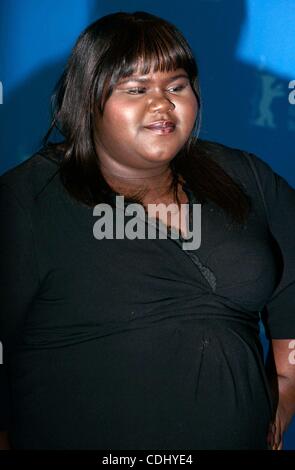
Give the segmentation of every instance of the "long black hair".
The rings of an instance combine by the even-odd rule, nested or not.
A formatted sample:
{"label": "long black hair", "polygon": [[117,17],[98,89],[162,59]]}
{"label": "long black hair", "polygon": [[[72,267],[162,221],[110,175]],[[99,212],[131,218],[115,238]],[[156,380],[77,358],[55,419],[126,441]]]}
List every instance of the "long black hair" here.
{"label": "long black hair", "polygon": [[[183,35],[174,25],[159,17],[143,11],[137,11],[133,13],[119,12],[107,15],[90,24],[80,35],[71,53],[64,71],[56,86],[53,96],[53,115],[51,124],[43,140],[44,147],[60,156],[59,170],[63,184],[71,195],[80,202],[93,206],[101,202],[113,203],[114,192],[103,176],[94,142],[94,121],[97,111],[102,117],[107,99],[111,96],[114,86],[120,79],[132,75],[137,68],[139,61],[142,65],[141,74],[148,74],[152,65],[154,71],[170,71],[181,67],[186,71],[198,103],[198,111],[194,127],[187,142],[170,163],[173,178],[171,184],[175,198],[178,202],[178,193],[179,179],[186,181],[200,203],[210,200],[222,208],[238,222],[244,222],[250,207],[249,199],[242,189],[210,156],[210,146],[198,138],[201,120],[202,106],[198,76],[198,68],[192,50]],[[49,142],[48,139],[53,129],[57,129],[64,138],[63,142],[57,143]],[[126,200],[133,202],[142,203],[140,194]]]}

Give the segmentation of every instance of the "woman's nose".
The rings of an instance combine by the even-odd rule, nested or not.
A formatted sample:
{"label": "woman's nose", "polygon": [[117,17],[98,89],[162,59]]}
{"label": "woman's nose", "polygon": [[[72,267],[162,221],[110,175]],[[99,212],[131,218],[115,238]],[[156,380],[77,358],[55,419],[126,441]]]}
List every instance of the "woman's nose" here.
{"label": "woman's nose", "polygon": [[176,105],[165,96],[163,95],[158,94],[160,95],[154,97],[151,101],[150,106],[150,110],[153,112],[160,110],[162,111],[174,109]]}

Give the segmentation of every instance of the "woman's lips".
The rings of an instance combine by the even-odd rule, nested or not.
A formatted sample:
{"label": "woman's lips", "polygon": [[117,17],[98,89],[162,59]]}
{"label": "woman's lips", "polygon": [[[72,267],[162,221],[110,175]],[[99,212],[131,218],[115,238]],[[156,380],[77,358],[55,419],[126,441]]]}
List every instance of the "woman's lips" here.
{"label": "woman's lips", "polygon": [[148,130],[156,134],[161,135],[165,135],[173,133],[175,129],[175,126],[164,127],[154,126],[156,127],[151,126],[149,127],[144,127]]}

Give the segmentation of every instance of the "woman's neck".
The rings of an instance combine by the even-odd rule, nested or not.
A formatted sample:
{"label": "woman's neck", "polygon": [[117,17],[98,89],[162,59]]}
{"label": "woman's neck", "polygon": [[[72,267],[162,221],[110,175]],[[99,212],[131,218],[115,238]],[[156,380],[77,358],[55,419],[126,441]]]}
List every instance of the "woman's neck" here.
{"label": "woman's neck", "polygon": [[118,175],[107,170],[106,169],[102,170],[104,178],[114,191],[121,193],[129,197],[138,193],[144,194],[145,199],[149,199],[153,200],[169,196],[171,189],[173,176],[170,166],[157,174],[153,174],[152,176],[133,176],[131,177]]}

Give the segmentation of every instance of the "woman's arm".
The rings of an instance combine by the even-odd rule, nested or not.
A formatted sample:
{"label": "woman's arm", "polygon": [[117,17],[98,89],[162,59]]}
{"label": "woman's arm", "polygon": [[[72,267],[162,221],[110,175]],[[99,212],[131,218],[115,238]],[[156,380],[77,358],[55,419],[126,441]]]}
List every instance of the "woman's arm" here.
{"label": "woman's arm", "polygon": [[11,450],[11,449],[9,441],[8,434],[7,432],[0,432],[0,450]]}
{"label": "woman's arm", "polygon": [[273,424],[269,436],[269,441],[273,450],[281,450],[283,446],[283,435],[291,421],[295,413],[295,339],[273,339],[270,346],[270,351],[268,361],[268,370],[273,392],[277,406]]}
{"label": "woman's arm", "polygon": [[[33,223],[31,219],[31,205],[26,201],[30,199],[22,187],[26,184],[29,188],[32,183],[26,180],[12,188],[5,184],[6,176],[0,176],[0,209],[1,219],[0,242],[0,296],[1,300],[0,317],[0,341],[2,346],[3,356],[0,366],[0,432],[9,430],[12,411],[11,406],[10,380],[14,381],[9,370],[10,358],[21,337],[27,316],[38,290],[40,282],[35,249],[35,240],[33,230]],[[21,179],[21,175],[11,179],[14,186]],[[5,443],[6,436],[2,434],[0,443]]]}

